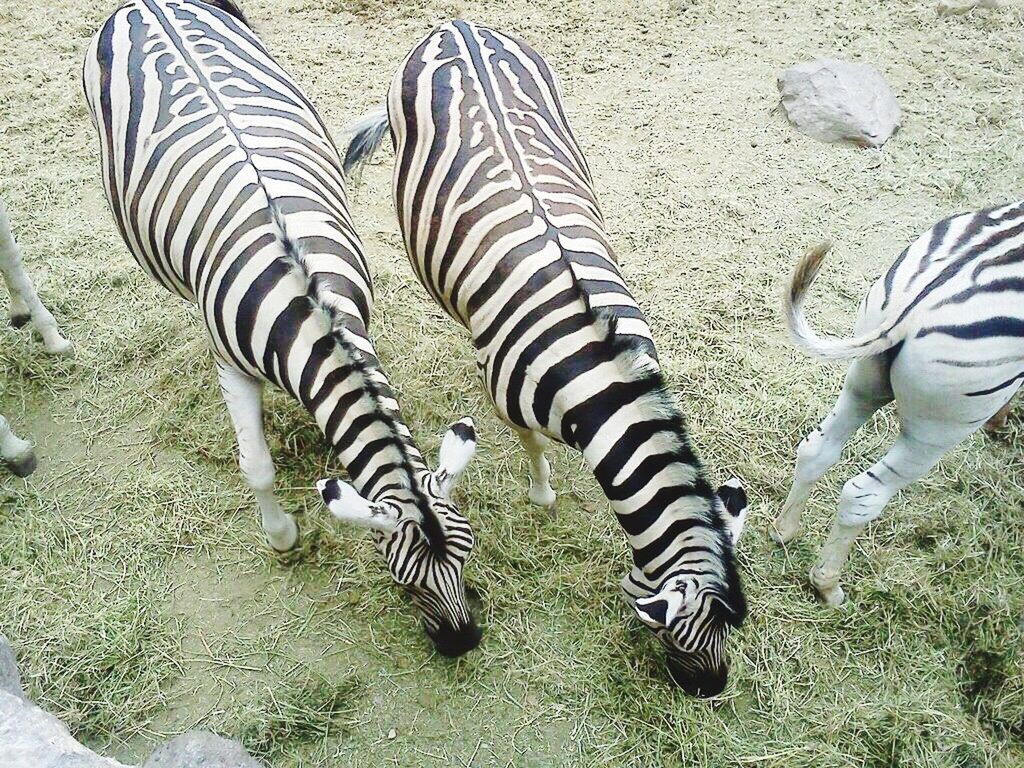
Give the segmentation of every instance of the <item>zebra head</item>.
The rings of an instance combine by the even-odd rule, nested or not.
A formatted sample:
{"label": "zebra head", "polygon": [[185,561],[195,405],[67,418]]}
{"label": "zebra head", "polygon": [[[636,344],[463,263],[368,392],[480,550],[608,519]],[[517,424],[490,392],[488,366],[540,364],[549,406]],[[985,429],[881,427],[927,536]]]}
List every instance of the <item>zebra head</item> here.
{"label": "zebra head", "polygon": [[698,573],[691,568],[668,578],[649,596],[636,598],[634,607],[641,621],[654,631],[666,649],[668,667],[671,678],[690,695],[705,697],[716,696],[726,687],[728,670],[725,643],[731,629],[740,627],[746,613],[746,606],[733,560],[733,550],[739,539],[747,513],[747,497],[738,480],[733,479],[719,489],[715,505],[724,525],[724,540],[723,573]]}
{"label": "zebra head", "polygon": [[406,590],[421,615],[425,631],[439,653],[453,659],[477,647],[482,634],[475,622],[467,602],[463,569],[475,542],[468,520],[451,503],[449,493],[475,451],[476,439],[472,419],[466,418],[453,424],[443,438],[436,471],[418,477],[418,487],[392,491],[378,501],[368,502],[348,483],[338,480],[321,480],[316,484],[331,514],[337,519],[371,529],[378,549],[384,557],[393,579]]}

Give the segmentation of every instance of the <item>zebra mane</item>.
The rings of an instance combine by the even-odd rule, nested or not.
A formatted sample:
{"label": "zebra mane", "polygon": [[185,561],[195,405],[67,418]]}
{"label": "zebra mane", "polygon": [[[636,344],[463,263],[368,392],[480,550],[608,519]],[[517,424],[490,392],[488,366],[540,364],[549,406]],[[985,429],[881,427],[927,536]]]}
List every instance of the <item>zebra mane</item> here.
{"label": "zebra mane", "polygon": [[602,335],[612,358],[628,381],[642,385],[645,391],[635,401],[644,405],[645,410],[668,423],[669,427],[663,433],[666,452],[673,454],[680,469],[673,482],[692,488],[694,493],[708,500],[709,506],[706,520],[719,544],[722,571],[713,575],[721,593],[720,607],[715,617],[725,624],[738,627],[745,617],[747,609],[734,559],[734,549],[723,517],[718,513],[716,505],[717,493],[705,478],[703,466],[693,450],[683,411],[676,397],[669,387],[657,363],[636,337],[623,336],[617,333],[618,317],[606,307],[593,308],[587,300],[586,305]]}
{"label": "zebra mane", "polygon": [[385,394],[375,376],[376,370],[349,337],[350,332],[340,320],[340,311],[331,292],[325,289],[321,281],[309,268],[302,245],[289,235],[284,215],[276,201],[268,195],[268,204],[273,222],[279,231],[279,239],[290,266],[303,281],[307,297],[311,305],[325,315],[329,323],[331,336],[337,349],[351,368],[361,377],[361,389],[368,394],[374,406],[373,416],[385,425],[390,435],[390,441],[399,454],[398,466],[404,475],[405,485],[412,495],[422,518],[422,528],[432,551],[439,556],[445,552],[445,538],[443,530],[426,496],[415,480],[415,469],[410,456],[408,443],[399,430],[395,413],[384,404]]}

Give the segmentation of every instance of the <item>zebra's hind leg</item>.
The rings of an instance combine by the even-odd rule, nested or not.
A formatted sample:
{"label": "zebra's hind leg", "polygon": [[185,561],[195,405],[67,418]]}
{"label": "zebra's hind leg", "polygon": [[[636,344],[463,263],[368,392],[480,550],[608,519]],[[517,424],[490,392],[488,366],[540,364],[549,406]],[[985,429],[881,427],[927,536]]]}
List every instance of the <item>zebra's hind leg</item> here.
{"label": "zebra's hind leg", "polygon": [[71,355],[73,350],[72,344],[60,334],[54,317],[41,302],[29,277],[25,271],[19,250],[10,230],[8,216],[2,202],[0,202],[0,270],[11,297],[10,321],[13,326],[20,327],[31,321],[35,330],[42,339],[46,352],[53,355]]}
{"label": "zebra's hind leg", "polygon": [[515,429],[530,460],[530,486],[528,494],[530,502],[538,506],[547,507],[552,520],[556,515],[555,509],[556,495],[550,484],[551,468],[544,452],[549,442],[544,436],[532,430],[515,427]]}
{"label": "zebra's hind leg", "polygon": [[846,598],[838,582],[853,542],[868,523],[878,517],[892,496],[927,473],[949,449],[959,443],[971,431],[951,430],[941,444],[924,443],[903,431],[885,456],[869,469],[848,481],[843,487],[838,510],[830,533],[822,549],[817,563],[810,571],[809,580],[826,604],[833,606],[839,606]]}
{"label": "zebra's hind leg", "polygon": [[30,443],[18,437],[13,431],[4,417],[0,415],[0,457],[10,470],[19,477],[28,477],[36,468],[36,458]]}
{"label": "zebra's hind leg", "polygon": [[807,435],[798,446],[794,481],[782,511],[774,522],[771,536],[778,544],[784,544],[795,538],[799,532],[803,513],[813,486],[839,459],[846,441],[879,408],[891,401],[893,397],[888,381],[887,363],[881,357],[854,361],[849,368],[843,388],[833,409],[817,428]]}
{"label": "zebra's hind leg", "polygon": [[218,362],[218,376],[221,389],[237,438],[239,453],[239,466],[243,476],[255,495],[261,514],[263,529],[272,548],[280,552],[285,552],[295,547],[299,539],[298,527],[292,515],[284,512],[273,492],[275,473],[273,461],[266,443],[263,427],[262,397],[263,385],[256,379]]}

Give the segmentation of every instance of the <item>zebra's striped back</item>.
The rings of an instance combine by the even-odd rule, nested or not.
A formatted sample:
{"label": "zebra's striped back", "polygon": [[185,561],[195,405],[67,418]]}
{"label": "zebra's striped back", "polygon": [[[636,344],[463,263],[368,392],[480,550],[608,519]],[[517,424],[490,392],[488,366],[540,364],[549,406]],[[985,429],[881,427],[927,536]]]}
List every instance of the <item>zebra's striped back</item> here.
{"label": "zebra's striped back", "polygon": [[300,89],[272,58],[231,3],[220,2],[227,10],[196,0],[132,0],[115,12],[94,37],[86,58],[84,76],[86,94],[100,138],[104,185],[117,225],[138,263],[166,288],[198,304],[219,363],[284,388],[312,413],[365,500],[385,506],[378,513],[399,516],[393,535],[376,537],[395,578],[411,590],[432,634],[479,636],[467,607],[461,572],[473,543],[469,525],[437,488],[410,436],[367,335],[372,296],[367,265],[346,205],[340,159],[324,125]]}
{"label": "zebra's striped back", "polygon": [[[396,151],[394,194],[402,232],[415,272],[434,298],[472,333],[481,375],[500,413],[514,426],[544,434],[580,449],[612,504],[633,549],[634,568],[623,584],[639,612],[666,643],[674,676],[688,687],[715,693],[725,680],[724,638],[730,627],[739,625],[745,612],[722,505],[690,447],[679,408],[665,388],[648,324],[623,280],[604,229],[588,166],[566,119],[555,77],[544,60],[524,42],[468,22],[456,21],[439,27],[413,49],[395,75],[386,104]],[[345,167],[366,157],[380,126],[369,122],[351,143]]]}

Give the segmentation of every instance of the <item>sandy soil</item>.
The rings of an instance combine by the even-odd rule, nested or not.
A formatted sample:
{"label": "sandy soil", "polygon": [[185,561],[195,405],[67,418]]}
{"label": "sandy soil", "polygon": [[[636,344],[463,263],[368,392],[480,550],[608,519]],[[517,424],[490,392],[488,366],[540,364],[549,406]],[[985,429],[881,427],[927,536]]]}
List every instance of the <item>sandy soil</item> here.
{"label": "sandy soil", "polygon": [[[273,765],[508,765],[1012,765],[1024,762],[1024,689],[1018,620],[1024,613],[1024,473],[1019,416],[1003,440],[971,439],[874,527],[857,551],[848,576],[850,605],[831,614],[817,607],[803,583],[842,482],[892,437],[891,414],[866,430],[814,499],[806,537],[783,554],[767,541],[766,528],[785,494],[795,444],[839,389],[840,369],[806,361],[787,345],[777,308],[795,255],[826,235],[837,242],[810,315],[826,330],[845,332],[863,290],[917,233],[946,214],[1020,198],[1024,150],[1024,21],[1018,6],[939,18],[932,2],[642,0],[638,2],[389,2],[382,0],[248,0],[243,6],[270,49],[304,86],[334,132],[381,100],[398,60],[434,24],[461,15],[521,35],[547,56],[562,78],[569,116],[590,161],[614,246],[636,296],[649,315],[665,366],[685,400],[696,443],[717,476],[741,475],[757,503],[741,555],[752,618],[733,644],[734,683],[717,705],[691,701],[665,685],[656,649],[619,606],[614,586],[625,563],[622,540],[595,487],[569,453],[556,453],[561,519],[553,525],[526,505],[523,458],[472,384],[472,362],[462,337],[430,304],[406,267],[389,197],[390,153],[382,153],[353,197],[353,212],[373,266],[379,299],[375,335],[415,433],[433,451],[445,424],[469,412],[482,430],[481,458],[461,491],[481,541],[469,575],[483,596],[488,634],[480,653],[453,666],[433,656],[365,539],[333,531],[321,520],[309,487],[329,463],[309,420],[283,397],[272,397],[269,423],[285,495],[304,516],[305,549],[284,561],[267,553],[233,462],[233,442],[193,314],[147,281],[119,240],[102,197],[95,138],[80,91],[79,66],[89,36],[115,4],[99,0],[0,4],[0,188],[41,293],[79,347],[73,365],[45,359],[23,333],[0,329],[0,411],[38,441],[45,461],[30,483],[0,477],[0,629],[14,639],[32,695],[66,718],[81,737],[127,761],[144,756],[157,737],[197,725],[241,737]],[[867,61],[883,71],[905,111],[902,129],[879,151],[820,144],[793,131],[777,108],[776,72],[821,54]]]}

